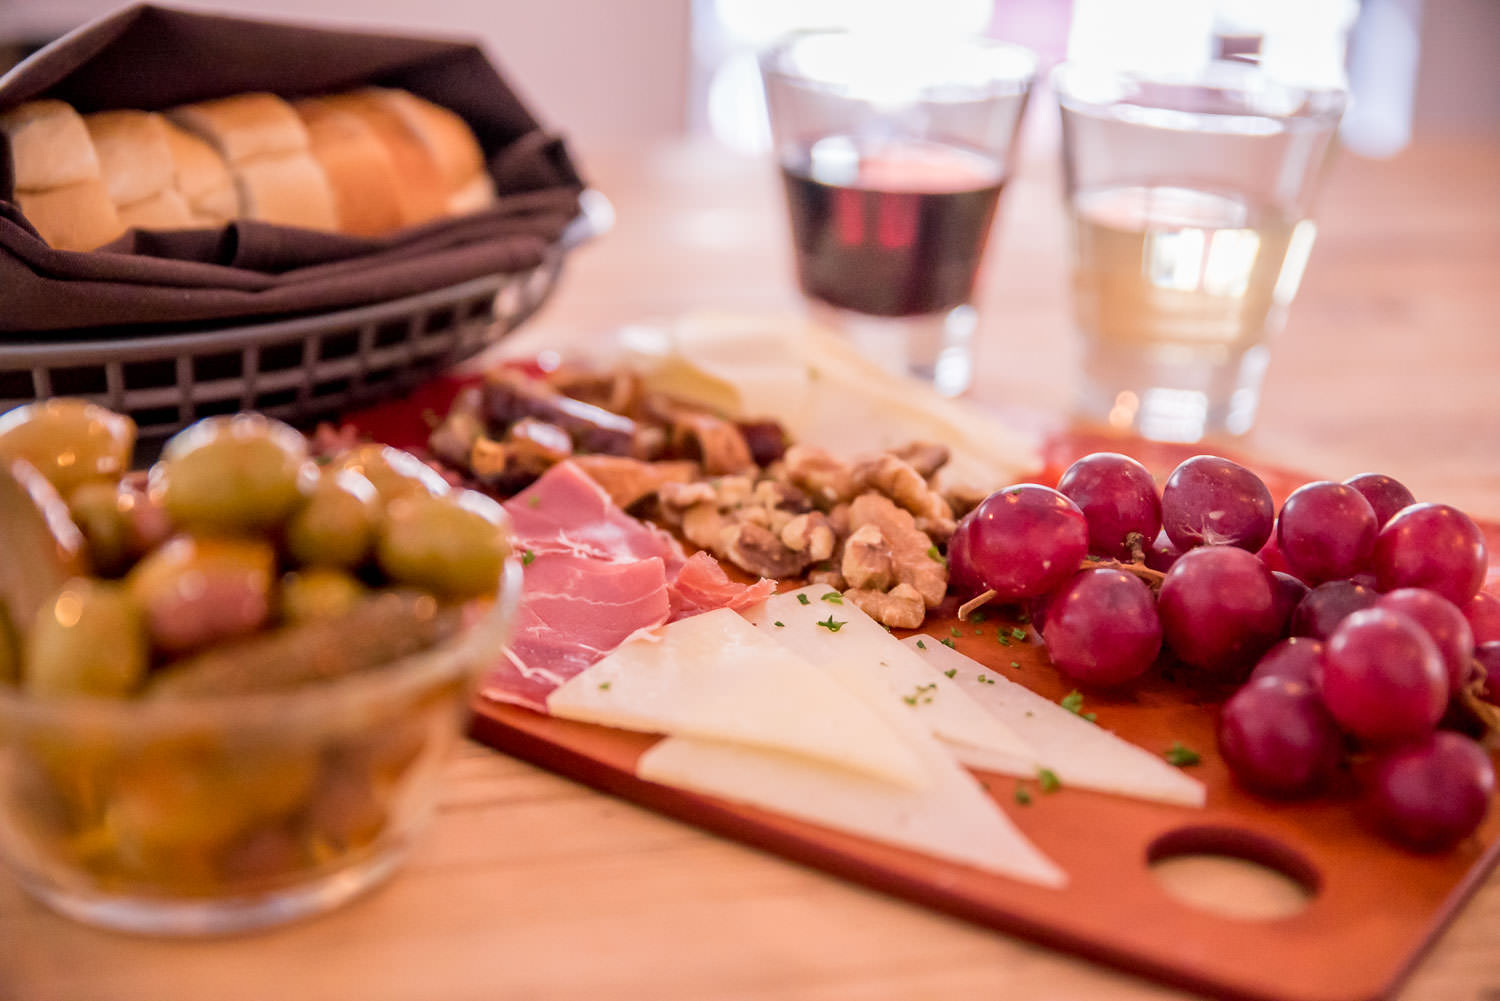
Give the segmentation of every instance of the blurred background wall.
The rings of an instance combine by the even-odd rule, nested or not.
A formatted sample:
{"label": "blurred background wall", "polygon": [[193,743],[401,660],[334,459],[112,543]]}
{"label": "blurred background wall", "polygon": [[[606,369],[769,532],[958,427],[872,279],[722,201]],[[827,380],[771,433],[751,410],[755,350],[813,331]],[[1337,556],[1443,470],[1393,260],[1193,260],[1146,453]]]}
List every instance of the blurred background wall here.
{"label": "blurred background wall", "polygon": [[[762,142],[758,84],[751,55],[755,47],[782,30],[804,25],[902,19],[917,28],[938,23],[985,31],[1033,46],[1050,62],[1071,54],[1160,65],[1226,52],[1255,52],[1291,75],[1322,83],[1347,81],[1355,97],[1343,138],[1356,153],[1385,156],[1400,150],[1412,134],[1481,134],[1500,138],[1500,0],[682,0],[184,0],[175,6],[436,34],[478,37],[543,120],[563,128],[580,147],[704,132],[747,150]],[[121,5],[113,0],[0,0],[0,68],[40,44]]]}

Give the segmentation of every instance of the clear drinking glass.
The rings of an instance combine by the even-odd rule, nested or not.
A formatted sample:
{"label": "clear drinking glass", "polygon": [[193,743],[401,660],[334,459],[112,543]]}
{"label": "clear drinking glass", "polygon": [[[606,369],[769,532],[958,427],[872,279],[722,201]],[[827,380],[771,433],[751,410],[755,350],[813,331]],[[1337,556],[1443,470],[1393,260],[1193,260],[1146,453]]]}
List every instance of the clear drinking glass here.
{"label": "clear drinking glass", "polygon": [[1084,371],[1079,406],[1082,413],[1152,439],[1182,441],[1249,431],[1255,417],[1271,337],[1282,327],[1316,235],[1308,208],[1345,103],[1342,91],[1308,89],[1277,82],[1249,63],[1214,63],[1194,77],[1163,78],[1072,64],[1060,66],[1052,77],[1061,107],[1064,175],[1071,234],[1072,298],[1075,320],[1084,342]]}
{"label": "clear drinking glass", "polygon": [[858,31],[815,31],[795,34],[764,52],[761,63],[775,151],[785,185],[799,283],[815,312],[890,370],[918,375],[949,396],[963,392],[971,381],[975,278],[993,223],[1000,192],[1010,171],[1016,134],[1037,68],[1036,56],[1020,46],[982,38],[911,37]]}

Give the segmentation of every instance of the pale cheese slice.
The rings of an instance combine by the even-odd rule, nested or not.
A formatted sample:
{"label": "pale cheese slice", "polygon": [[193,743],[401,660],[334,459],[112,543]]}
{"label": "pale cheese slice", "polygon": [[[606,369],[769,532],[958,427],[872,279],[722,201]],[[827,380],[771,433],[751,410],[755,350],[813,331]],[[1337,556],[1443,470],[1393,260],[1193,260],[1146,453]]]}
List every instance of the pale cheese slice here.
{"label": "pale cheese slice", "polygon": [[818,669],[762,634],[728,608],[710,611],[671,623],[655,634],[632,639],[552,692],[546,706],[554,716],[639,731],[692,736],[803,755],[870,775],[875,783],[917,787],[928,780],[917,757],[881,717]]}
{"label": "pale cheese slice", "polygon": [[813,585],[777,595],[742,613],[752,624],[800,656],[824,667],[844,660],[855,664],[884,683],[890,698],[913,710],[935,736],[950,742],[1035,761],[1035,753],[1015,732],[980,706],[970,695],[911,649],[902,645],[881,625],[851,602],[824,600],[831,592],[827,586]]}
{"label": "pale cheese slice", "polygon": [[890,723],[919,757],[929,780],[922,789],[906,789],[794,755],[705,740],[670,738],[655,745],[638,762],[638,774],[645,779],[778,812],[802,820],[1001,875],[1049,887],[1064,886],[1067,875],[1032,844],[974,778],[926,730],[918,718],[890,699],[883,684],[852,661],[842,660],[825,666],[830,674]]}
{"label": "pale cheese slice", "polygon": [[1034,777],[1041,766],[1053,772],[1065,787],[1081,788],[1178,805],[1201,807],[1206,798],[1205,784],[1157,756],[989,669],[977,661],[931,637],[911,636],[901,641],[940,671],[954,671],[953,680],[997,719],[1005,723],[1035,750],[1032,760],[970,747],[954,747],[957,757],[972,768],[1022,777]]}

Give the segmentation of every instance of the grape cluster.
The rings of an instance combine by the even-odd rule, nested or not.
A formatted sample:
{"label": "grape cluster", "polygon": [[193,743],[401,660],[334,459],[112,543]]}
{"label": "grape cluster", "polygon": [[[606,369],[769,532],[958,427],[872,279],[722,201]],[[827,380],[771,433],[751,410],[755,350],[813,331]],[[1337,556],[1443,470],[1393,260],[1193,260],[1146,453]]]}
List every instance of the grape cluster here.
{"label": "grape cluster", "polygon": [[952,585],[968,608],[992,600],[1026,606],[1058,671],[1082,686],[1118,687],[1139,679],[1159,663],[1176,661],[1191,675],[1233,688],[1219,715],[1219,750],[1238,782],[1261,795],[1286,798],[1318,794],[1348,766],[1358,778],[1371,812],[1393,838],[1418,850],[1447,850],[1479,827],[1497,782],[1491,759],[1475,737],[1498,718],[1478,701],[1500,702],[1500,600],[1479,591],[1488,566],[1483,534],[1465,513],[1445,504],[1419,503],[1401,483],[1380,473],[1305,484],[1287,496],[1278,513],[1266,483],[1245,467],[1220,456],[1198,455],[1177,465],[1159,491],[1149,469],[1126,455],[1102,452],[1082,457],[1064,472],[1055,489],[1039,484],[1012,485],[991,495],[961,520],[948,548]]}

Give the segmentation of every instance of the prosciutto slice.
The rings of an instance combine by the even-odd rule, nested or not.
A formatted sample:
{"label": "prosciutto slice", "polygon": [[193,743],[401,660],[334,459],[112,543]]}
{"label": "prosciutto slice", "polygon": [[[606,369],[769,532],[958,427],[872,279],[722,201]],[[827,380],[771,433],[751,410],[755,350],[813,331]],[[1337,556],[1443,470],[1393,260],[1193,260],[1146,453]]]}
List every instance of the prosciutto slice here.
{"label": "prosciutto slice", "polygon": [[671,611],[664,563],[658,556],[629,562],[608,561],[574,553],[548,553],[537,556],[525,569],[523,596],[513,637],[502,661],[491,671],[480,688],[484,697],[545,712],[545,697],[558,686],[602,658],[634,634],[665,624]]}
{"label": "prosciutto slice", "polygon": [[546,712],[545,698],[562,683],[603,658],[631,636],[675,620],[720,607],[745,608],[763,601],[776,588],[773,580],[747,585],[732,580],[709,553],[698,553],[688,560],[679,544],[667,534],[628,515],[576,464],[564,461],[504,505],[512,519],[515,548],[531,554],[525,570],[522,602],[511,645],[480,687],[482,697]]}
{"label": "prosciutto slice", "polygon": [[700,551],[689,558],[668,587],[671,609],[670,621],[674,621],[725,606],[736,611],[751,607],[764,601],[776,591],[776,581],[763,577],[753,585],[747,585],[731,579],[718,562],[709,553]]}
{"label": "prosciutto slice", "polygon": [[511,517],[516,547],[536,554],[565,553],[616,562],[637,561],[654,557],[661,559],[669,576],[674,576],[687,560],[680,545],[669,535],[630,516],[611,501],[607,493],[572,460],[554,465],[533,484],[504,504]]}

